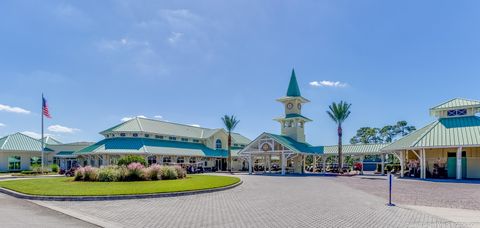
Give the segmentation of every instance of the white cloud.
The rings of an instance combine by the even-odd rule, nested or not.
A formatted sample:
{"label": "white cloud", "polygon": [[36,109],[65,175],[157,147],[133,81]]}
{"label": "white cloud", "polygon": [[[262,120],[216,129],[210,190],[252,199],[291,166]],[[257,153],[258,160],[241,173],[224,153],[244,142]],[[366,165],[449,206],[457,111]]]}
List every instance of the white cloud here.
{"label": "white cloud", "polygon": [[138,41],[124,37],[117,40],[103,40],[97,43],[97,47],[102,50],[108,50],[113,51],[123,49],[137,49],[139,48],[141,49],[152,50],[148,47],[150,47],[150,43],[147,41]]}
{"label": "white cloud", "polygon": [[5,127],[6,125],[2,123],[0,123],[0,127]]}
{"label": "white cloud", "polygon": [[13,113],[30,114],[30,111],[24,109],[19,107],[14,107],[6,105],[0,104],[0,111],[12,112]]}
{"label": "white cloud", "polygon": [[29,131],[22,131],[24,132],[20,132],[23,134],[31,137],[36,139],[40,139],[41,138],[41,134],[35,132]]}
{"label": "white cloud", "polygon": [[148,118],[146,116],[142,115],[138,115],[134,117],[124,117],[120,120],[123,122],[124,122],[128,121],[137,117],[140,118]]}
{"label": "white cloud", "polygon": [[190,126],[197,127],[202,127],[198,124],[190,124]]}
{"label": "white cloud", "polygon": [[154,118],[161,119],[164,117],[160,115],[155,115]]}
{"label": "white cloud", "polygon": [[324,80],[322,81],[313,81],[309,83],[311,86],[318,87],[346,87],[347,85],[347,83],[345,83],[338,81],[330,81]]}
{"label": "white cloud", "polygon": [[183,33],[177,32],[172,32],[170,36],[169,35],[168,40],[170,44],[174,44],[176,43],[180,40],[183,35]]}
{"label": "white cloud", "polygon": [[47,128],[47,129],[52,132],[65,133],[73,133],[77,131],[79,131],[79,129],[73,128],[68,127],[59,125],[52,125]]}

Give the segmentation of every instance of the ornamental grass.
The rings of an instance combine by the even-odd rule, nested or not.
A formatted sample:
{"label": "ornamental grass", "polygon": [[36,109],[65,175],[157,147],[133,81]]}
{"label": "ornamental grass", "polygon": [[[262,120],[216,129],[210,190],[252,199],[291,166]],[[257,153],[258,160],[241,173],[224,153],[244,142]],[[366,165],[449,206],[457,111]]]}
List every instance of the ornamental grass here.
{"label": "ornamental grass", "polygon": [[104,166],[100,168],[96,168],[89,166],[81,167],[77,169],[74,176],[74,180],[77,181],[120,182],[125,181],[145,181],[168,180],[181,179],[186,177],[186,170],[178,166],[164,166],[156,164],[146,167],[140,163],[132,163],[127,166],[119,166],[115,165],[111,166]]}

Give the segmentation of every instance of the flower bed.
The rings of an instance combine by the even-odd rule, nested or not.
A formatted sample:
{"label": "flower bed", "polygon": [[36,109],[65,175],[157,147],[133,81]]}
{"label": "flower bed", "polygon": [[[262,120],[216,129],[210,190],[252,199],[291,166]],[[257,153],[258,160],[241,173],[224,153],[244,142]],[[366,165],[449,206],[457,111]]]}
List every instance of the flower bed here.
{"label": "flower bed", "polygon": [[156,164],[149,167],[146,167],[140,163],[133,162],[127,166],[107,166],[99,168],[95,168],[90,166],[82,167],[76,170],[74,178],[75,181],[111,182],[132,181],[142,181],[165,180],[172,180],[186,178],[186,170],[185,170],[179,166],[163,166]]}

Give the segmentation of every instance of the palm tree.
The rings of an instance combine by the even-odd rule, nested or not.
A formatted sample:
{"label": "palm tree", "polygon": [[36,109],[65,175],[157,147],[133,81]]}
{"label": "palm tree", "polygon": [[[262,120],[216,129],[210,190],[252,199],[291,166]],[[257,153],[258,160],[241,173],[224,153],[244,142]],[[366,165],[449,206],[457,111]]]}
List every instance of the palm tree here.
{"label": "palm tree", "polygon": [[347,119],[351,112],[350,111],[351,104],[349,104],[343,101],[339,102],[338,104],[334,102],[329,106],[329,110],[330,109],[327,113],[333,121],[337,124],[338,128],[337,127],[338,137],[338,156],[339,172],[343,172],[342,151],[342,123]]}
{"label": "palm tree", "polygon": [[221,118],[224,124],[225,128],[228,133],[228,153],[227,168],[230,173],[231,171],[231,162],[232,164],[231,155],[231,133],[235,128],[240,121],[236,119],[237,118],[233,115],[229,116],[227,115],[223,115],[225,116]]}

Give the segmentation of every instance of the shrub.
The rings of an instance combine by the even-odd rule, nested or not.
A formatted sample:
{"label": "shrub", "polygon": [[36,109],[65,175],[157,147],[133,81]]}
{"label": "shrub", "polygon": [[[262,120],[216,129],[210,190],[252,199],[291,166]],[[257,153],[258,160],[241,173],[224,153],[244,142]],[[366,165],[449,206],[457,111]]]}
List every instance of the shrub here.
{"label": "shrub", "polygon": [[46,167],[42,169],[42,166],[37,164],[35,164],[30,167],[30,168],[32,172],[37,174],[40,173],[48,173],[49,170]]}
{"label": "shrub", "polygon": [[23,170],[25,171],[21,171],[21,174],[29,175],[36,174],[36,173],[30,170]]}
{"label": "shrub", "polygon": [[157,164],[155,164],[145,169],[145,173],[144,173],[146,178],[144,179],[151,180],[160,180],[161,178],[162,170],[162,166]]}
{"label": "shrub", "polygon": [[83,167],[79,167],[76,171],[75,169],[74,179],[75,181],[79,181],[84,180],[84,176],[85,170]]}
{"label": "shrub", "polygon": [[90,166],[86,166],[85,168],[84,166],[84,170],[83,179],[85,181],[97,181],[98,179],[98,169]]}
{"label": "shrub", "polygon": [[129,172],[128,173],[128,179],[133,181],[137,180],[141,180],[145,177],[144,172],[145,166],[139,163],[135,163],[128,164],[127,168]]}
{"label": "shrub", "polygon": [[186,170],[179,166],[174,166],[174,168],[177,174],[177,178],[181,179],[186,177]]}
{"label": "shrub", "polygon": [[118,171],[118,181],[127,181],[128,179],[129,171],[127,167],[125,166],[119,166],[117,167]]}
{"label": "shrub", "polygon": [[57,173],[58,173],[59,169],[59,166],[57,164],[53,164],[49,166],[51,167],[50,168],[52,172]]}
{"label": "shrub", "polygon": [[118,181],[120,178],[120,172],[118,168],[119,167],[112,166],[108,166],[100,169],[98,169],[98,181],[105,182],[111,182]]}
{"label": "shrub", "polygon": [[132,163],[139,163],[145,166],[147,165],[144,157],[136,155],[128,155],[123,157],[118,160],[117,165],[122,166],[127,166],[131,164]]}
{"label": "shrub", "polygon": [[175,168],[171,166],[163,166],[161,170],[161,179],[164,180],[171,180],[176,179],[178,178],[178,174]]}

